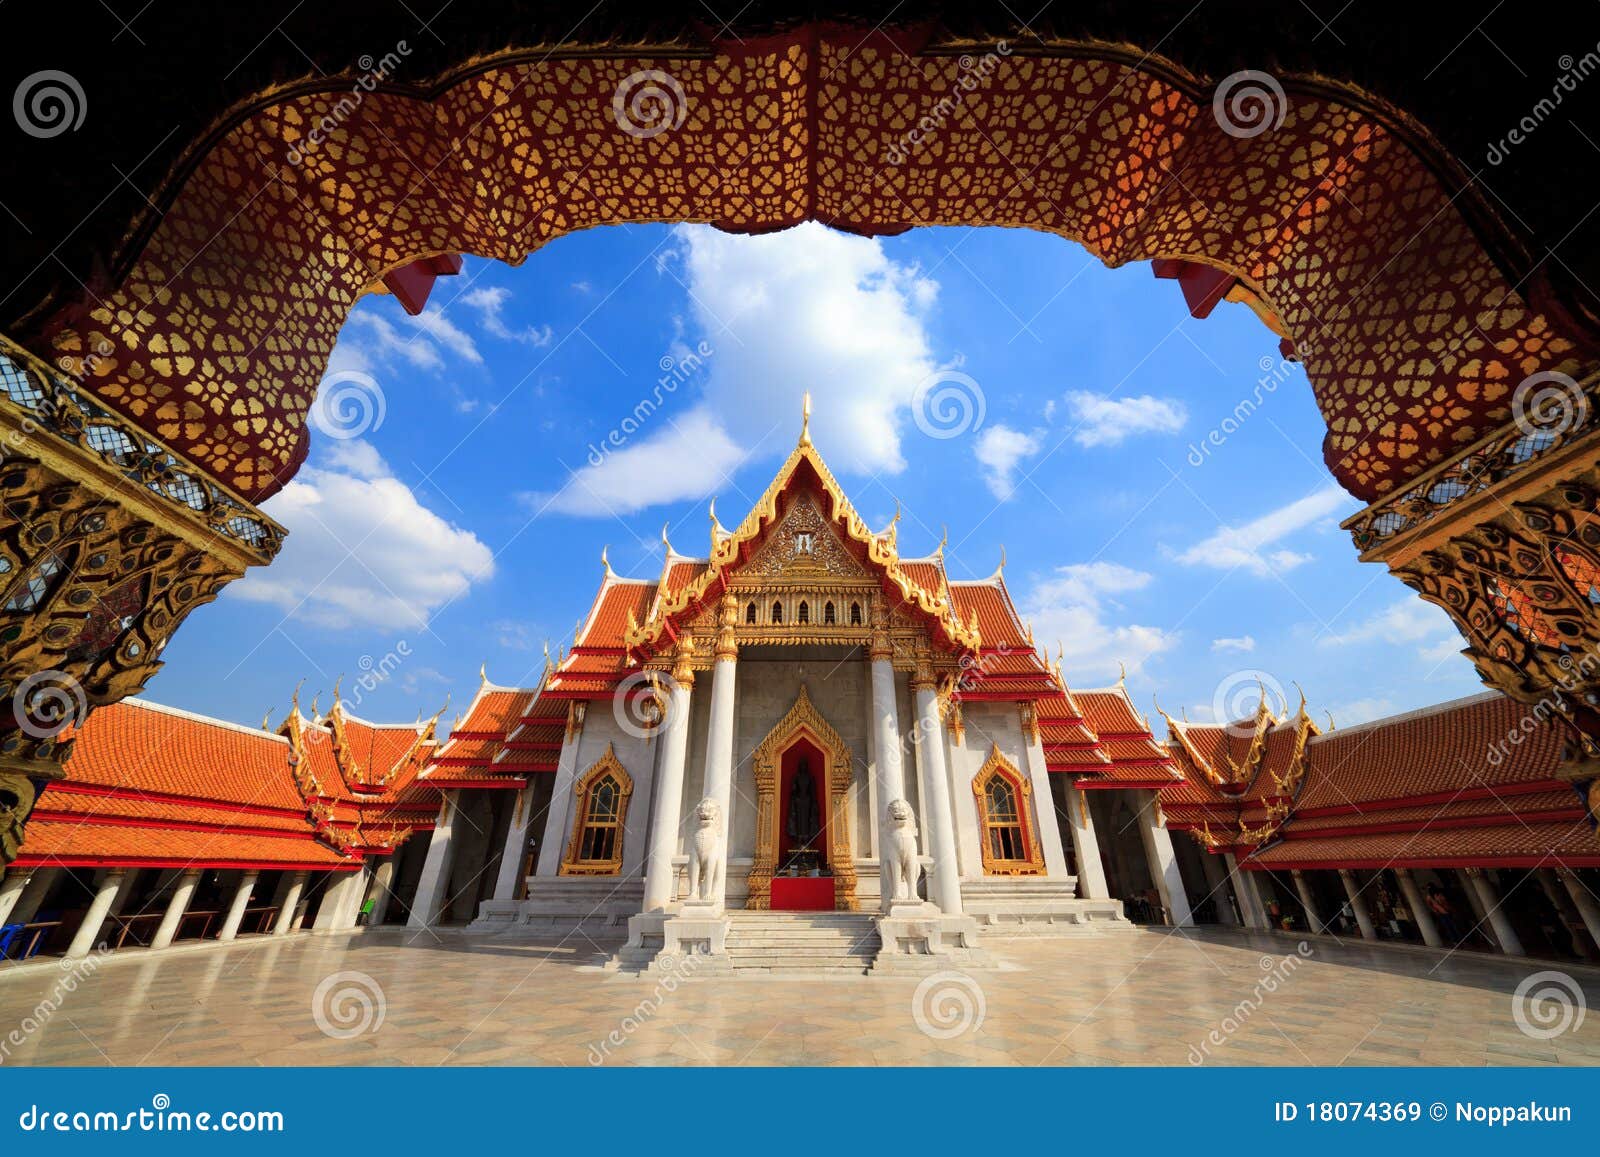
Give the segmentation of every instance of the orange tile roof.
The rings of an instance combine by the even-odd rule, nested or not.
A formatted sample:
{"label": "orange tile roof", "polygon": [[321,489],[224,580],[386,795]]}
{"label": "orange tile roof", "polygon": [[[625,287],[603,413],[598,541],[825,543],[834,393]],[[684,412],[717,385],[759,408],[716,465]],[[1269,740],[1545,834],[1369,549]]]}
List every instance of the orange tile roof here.
{"label": "orange tile roof", "polygon": [[1285,840],[1250,856],[1243,866],[1276,868],[1337,866],[1357,868],[1444,866],[1600,866],[1600,847],[1596,844],[1594,830],[1585,817],[1553,822],[1529,822],[1525,818],[1508,825],[1455,828],[1431,828],[1415,831]]}
{"label": "orange tile roof", "polygon": [[966,624],[976,612],[980,637],[985,649],[1007,647],[1031,649],[1002,580],[983,580],[974,582],[950,582],[950,593],[957,617]]}
{"label": "orange tile roof", "polygon": [[629,613],[637,624],[644,621],[657,591],[657,583],[608,576],[604,581],[581,637],[576,645],[580,647],[623,648]]}

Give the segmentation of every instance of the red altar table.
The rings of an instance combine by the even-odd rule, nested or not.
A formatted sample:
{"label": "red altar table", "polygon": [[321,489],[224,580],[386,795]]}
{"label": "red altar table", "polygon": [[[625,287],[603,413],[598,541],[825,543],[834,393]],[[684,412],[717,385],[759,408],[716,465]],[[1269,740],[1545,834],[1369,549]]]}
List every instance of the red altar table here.
{"label": "red altar table", "polygon": [[772,910],[811,911],[828,911],[834,908],[834,879],[830,877],[792,877],[778,876],[771,879],[770,904]]}

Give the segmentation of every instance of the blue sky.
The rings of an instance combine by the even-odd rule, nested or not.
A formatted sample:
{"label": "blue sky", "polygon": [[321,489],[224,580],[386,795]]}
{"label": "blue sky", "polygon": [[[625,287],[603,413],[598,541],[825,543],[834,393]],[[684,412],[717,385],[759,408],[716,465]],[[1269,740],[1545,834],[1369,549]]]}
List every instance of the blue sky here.
{"label": "blue sky", "polygon": [[[1338,522],[1359,506],[1335,488],[1319,457],[1323,427],[1301,368],[1278,362],[1277,340],[1244,305],[1223,304],[1205,321],[1188,318],[1177,283],[1155,280],[1147,264],[1109,271],[1070,241],[1014,229],[928,229],[874,241],[809,226],[759,238],[729,236],[704,227],[633,226],[592,230],[553,242],[516,269],[470,258],[461,276],[441,280],[420,319],[381,295],[362,300],[343,332],[324,386],[309,465],[266,509],[292,529],[283,555],[190,616],[146,696],[241,722],[280,715],[302,677],[307,701],[344,674],[346,697],[369,670],[357,710],[370,718],[406,718],[470,699],[481,663],[499,684],[536,680],[544,645],[567,646],[599,579],[602,547],[620,574],[657,575],[663,524],[680,553],[706,553],[711,494],[724,524],[736,524],[795,442],[804,390],[814,395],[813,437],[869,523],[885,524],[900,504],[902,554],[929,553],[947,526],[952,577],[986,577],[1006,550],[1008,583],[1042,644],[1064,643],[1069,685],[1107,685],[1124,662],[1137,703],[1201,719],[1248,708],[1257,677],[1346,724],[1479,690],[1450,622],[1377,567],[1360,564]],[[629,419],[643,398],[660,405],[635,427]],[[1247,397],[1260,406],[1235,424],[1235,406]]]}

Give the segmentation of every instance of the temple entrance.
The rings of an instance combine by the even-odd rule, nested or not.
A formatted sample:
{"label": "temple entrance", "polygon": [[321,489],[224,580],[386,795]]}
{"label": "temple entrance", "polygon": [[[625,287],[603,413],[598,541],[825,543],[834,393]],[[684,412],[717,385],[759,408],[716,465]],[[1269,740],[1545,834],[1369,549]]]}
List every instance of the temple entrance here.
{"label": "temple entrance", "polygon": [[754,751],[757,802],[756,852],[749,877],[747,909],[828,910],[851,911],[856,909],[856,876],[850,840],[847,801],[853,772],[850,751],[836,731],[821,717],[803,685],[795,704]]}
{"label": "temple entrance", "polygon": [[828,853],[825,792],[826,756],[809,738],[800,737],[784,750],[779,764],[779,826],[777,866],[770,886],[770,905],[773,910],[822,911],[834,909],[833,871]]}

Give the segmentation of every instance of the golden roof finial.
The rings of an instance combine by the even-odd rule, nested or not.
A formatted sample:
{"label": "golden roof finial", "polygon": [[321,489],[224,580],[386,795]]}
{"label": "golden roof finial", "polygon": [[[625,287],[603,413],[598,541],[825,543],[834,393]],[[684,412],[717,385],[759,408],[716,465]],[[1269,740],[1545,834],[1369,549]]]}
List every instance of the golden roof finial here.
{"label": "golden roof finial", "polygon": [[1125,664],[1119,659],[1119,677],[1115,686],[1120,689],[1125,687],[1126,677],[1126,671]]}
{"label": "golden roof finial", "polygon": [[485,685],[489,682],[486,671],[486,660],[480,664],[480,686]]}
{"label": "golden roof finial", "polygon": [[303,677],[296,685],[292,694],[291,711],[291,715],[299,714],[299,695],[305,681]]}
{"label": "golden roof finial", "polygon": [[261,725],[261,730],[269,732],[272,730],[270,724],[271,708],[269,707],[264,713]]}
{"label": "golden roof finial", "polygon": [[313,696],[311,711],[311,719],[315,722],[320,716],[319,702],[320,692]]}
{"label": "golden roof finial", "polygon": [[811,397],[810,392],[806,391],[803,396],[803,415],[802,428],[799,439],[799,446],[808,446],[812,444],[809,432],[809,422],[811,415]]}
{"label": "golden roof finial", "polygon": [[725,528],[721,525],[716,512],[716,499],[714,495],[709,502],[709,515],[712,531],[712,548],[715,549],[720,539],[726,537],[728,533]]}
{"label": "golden roof finial", "polygon": [[1328,720],[1328,730],[1331,731],[1335,730],[1335,724],[1333,716],[1331,715],[1331,711],[1324,710]]}
{"label": "golden roof finial", "polygon": [[1037,649],[1035,642],[1032,622],[1029,620],[1026,625],[1026,637],[1030,648]]}
{"label": "golden roof finial", "polygon": [[609,579],[615,577],[615,573],[612,569],[608,559],[608,546],[603,546],[601,559],[604,571],[605,578]]}
{"label": "golden roof finial", "polygon": [[1296,714],[1303,717],[1306,713],[1306,694],[1297,681],[1291,680],[1299,693],[1300,699],[1299,705]]}
{"label": "golden roof finial", "polygon": [[669,557],[673,552],[668,534],[670,523],[664,523],[661,533],[661,540]]}
{"label": "golden roof finial", "polygon": [[340,705],[340,688],[342,681],[342,672],[336,679],[332,697],[333,699],[333,706],[330,710],[330,712],[338,709]]}
{"label": "golden roof finial", "polygon": [[947,524],[942,524],[941,528],[942,532],[942,537],[936,549],[933,553],[934,557],[942,559],[948,542],[948,529]]}

